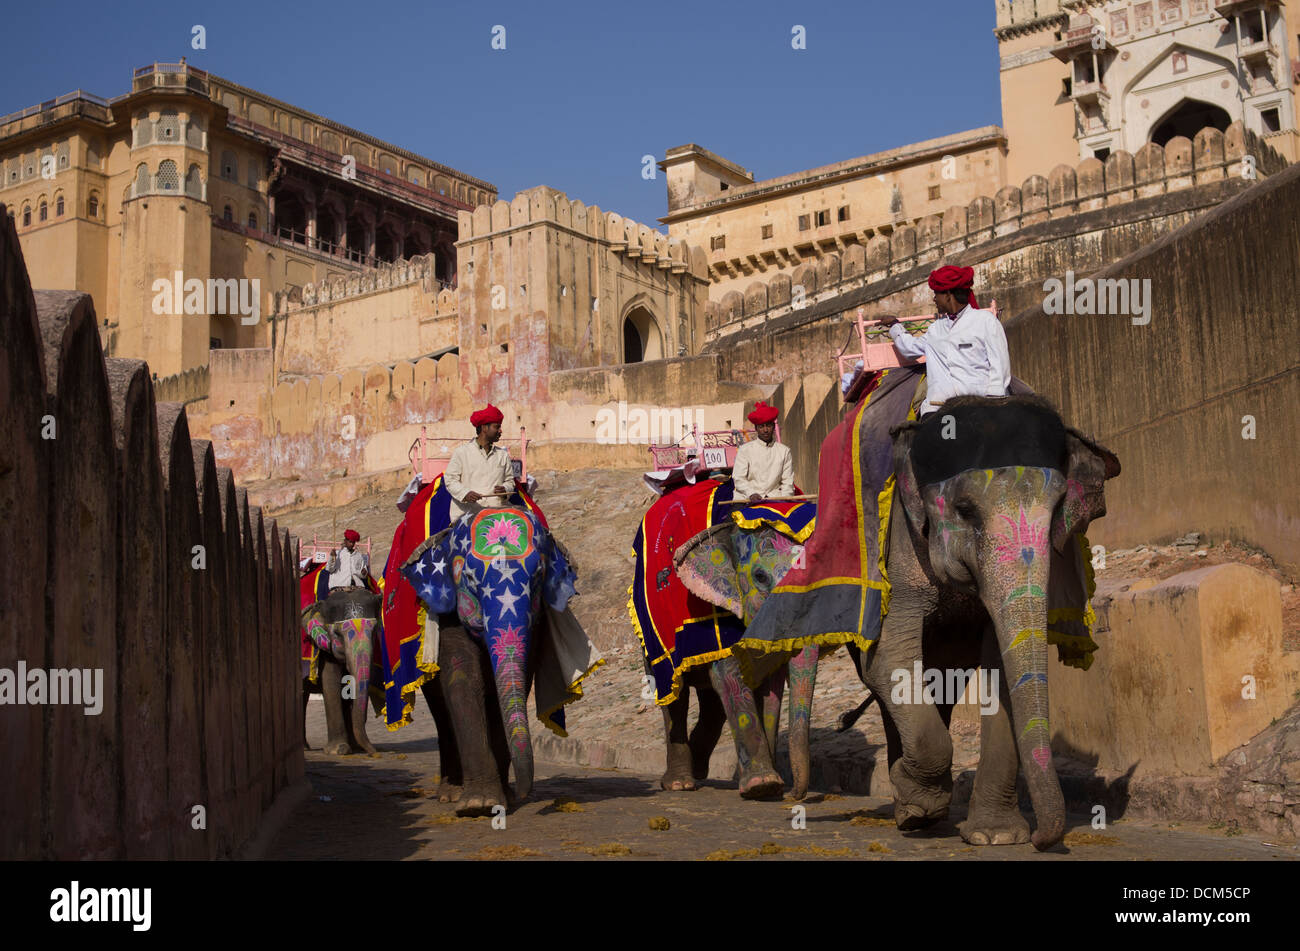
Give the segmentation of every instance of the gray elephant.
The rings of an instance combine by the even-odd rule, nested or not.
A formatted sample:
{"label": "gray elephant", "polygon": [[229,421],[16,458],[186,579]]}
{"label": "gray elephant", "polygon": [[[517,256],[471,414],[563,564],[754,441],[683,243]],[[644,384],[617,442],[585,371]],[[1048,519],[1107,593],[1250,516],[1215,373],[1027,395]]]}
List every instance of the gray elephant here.
{"label": "gray elephant", "polygon": [[312,671],[304,681],[304,713],[308,690],[319,689],[324,698],[328,735],[324,751],[335,756],[354,752],[376,753],[366,734],[367,705],[373,673],[378,671],[374,647],[377,638],[382,636],[380,597],[368,589],[360,587],[341,587],[331,590],[327,598],[309,605],[302,613],[301,621],[304,635],[318,648],[317,658],[312,664]]}
{"label": "gray elephant", "polygon": [[564,736],[564,706],[581,697],[580,681],[603,662],[567,607],[575,593],[576,572],[566,554],[538,516],[523,507],[486,508],[463,518],[415,549],[400,568],[437,622],[437,675],[422,687],[437,726],[443,783],[438,798],[456,803],[458,815],[490,815],[496,807],[507,805],[508,770],[514,767],[514,801],[526,799],[533,784],[533,751],[527,716],[527,697],[535,690],[536,715],[547,727]]}
{"label": "gray elephant", "polygon": [[[696,688],[701,710],[696,729],[688,738],[685,734],[686,693],[664,708],[669,764],[664,779],[665,789],[689,776],[699,781],[707,776],[709,758],[725,720],[730,720],[742,766],[742,794],[748,791],[744,786],[745,750],[762,746],[768,758],[763,762],[774,765],[783,693],[788,680],[790,691],[790,758],[794,782],[793,797],[801,800],[806,794],[810,775],[809,722],[819,648],[812,645],[801,650],[784,666],[768,675],[752,693],[752,704],[727,701],[738,692],[727,687],[730,680],[741,678],[737,660],[729,658],[710,666],[710,683],[687,679]],[[761,607],[768,594],[780,582],[804,547],[770,525],[746,527],[736,518],[707,529],[682,545],[674,555],[674,569],[686,588],[706,602],[725,609],[748,624]],[[692,783],[678,788],[694,788]]]}
{"label": "gray elephant", "polygon": [[[963,838],[974,845],[1032,843],[1041,851],[1059,842],[1064,832],[1064,801],[1051,759],[1047,683],[1048,643],[1055,643],[1065,664],[1086,669],[1095,647],[1088,630],[1088,554],[1083,533],[1091,521],[1105,515],[1104,482],[1121,472],[1115,455],[1063,423],[1051,405],[1032,395],[999,398],[961,397],[945,402],[941,413],[893,427],[893,494],[885,555],[889,586],[888,611],[866,650],[848,640],[862,680],[880,702],[899,829],[923,828],[947,816],[952,794],[950,721],[954,691],[931,690],[930,670],[949,680],[952,672],[984,668],[989,686],[997,674],[996,699],[982,718],[981,755],[967,820],[959,828]],[[777,594],[766,601],[739,650],[761,671],[809,640],[805,623],[794,618],[834,589],[816,590],[805,603]],[[1016,784],[1023,768],[1038,827],[1032,832],[1018,808]],[[918,669],[927,672],[924,691],[898,689]],[[859,486],[873,485],[865,466],[857,473]],[[861,551],[876,551],[864,534]]]}

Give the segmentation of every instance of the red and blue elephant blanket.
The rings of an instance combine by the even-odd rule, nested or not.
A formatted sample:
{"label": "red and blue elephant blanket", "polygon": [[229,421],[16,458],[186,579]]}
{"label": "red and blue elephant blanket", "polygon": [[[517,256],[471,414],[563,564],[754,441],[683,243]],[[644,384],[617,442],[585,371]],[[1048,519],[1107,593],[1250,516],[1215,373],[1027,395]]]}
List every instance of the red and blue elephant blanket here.
{"label": "red and blue elephant blanket", "polygon": [[679,696],[685,671],[729,656],[745,630],[742,621],[729,611],[704,601],[686,588],[673,568],[673,555],[682,544],[716,524],[731,519],[747,529],[767,524],[800,543],[811,534],[818,508],[813,503],[768,501],[751,506],[731,505],[734,489],[731,480],[708,479],[664,493],[644,515],[631,549],[637,563],[628,599],[629,614],[649,665],[659,706],[670,704]]}

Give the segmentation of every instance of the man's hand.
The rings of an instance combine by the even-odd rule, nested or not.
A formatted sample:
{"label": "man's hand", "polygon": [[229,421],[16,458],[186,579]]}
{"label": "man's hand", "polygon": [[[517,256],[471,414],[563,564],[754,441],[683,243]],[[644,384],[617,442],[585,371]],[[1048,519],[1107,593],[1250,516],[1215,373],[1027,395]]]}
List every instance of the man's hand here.
{"label": "man's hand", "polygon": [[508,494],[507,489],[503,486],[497,484],[494,488],[494,492],[498,495],[503,497]]}
{"label": "man's hand", "polygon": [[484,497],[476,491],[470,490],[472,491],[467,492],[463,500],[466,503],[472,503],[477,502]]}
{"label": "man's hand", "polygon": [[336,555],[337,549],[331,549],[329,553],[330,558],[332,558]]}
{"label": "man's hand", "polygon": [[876,318],[881,325],[888,328],[900,323],[898,316],[893,314],[886,315],[883,315]]}
{"label": "man's hand", "polygon": [[763,499],[763,495],[756,493],[751,493],[748,500],[752,503],[757,503]]}

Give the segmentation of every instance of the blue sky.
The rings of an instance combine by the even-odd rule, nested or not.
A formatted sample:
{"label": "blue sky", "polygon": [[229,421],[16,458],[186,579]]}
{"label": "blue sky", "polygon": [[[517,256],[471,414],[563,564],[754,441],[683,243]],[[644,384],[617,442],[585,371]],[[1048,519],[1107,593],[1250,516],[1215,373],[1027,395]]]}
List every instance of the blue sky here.
{"label": "blue sky", "polygon": [[[7,4],[0,25],[7,40],[0,62],[0,114],[80,88],[109,97],[128,91],[133,67],[179,59],[487,180],[505,196],[541,183],[653,226],[667,208],[663,175],[643,180],[641,156],[693,141],[767,178],[1001,121],[994,0],[860,0],[854,3],[699,2],[692,4],[626,2],[397,3],[317,2],[115,3],[68,0],[58,4]],[[191,49],[192,25],[205,26],[207,50]],[[792,27],[806,27],[807,50],[791,49]],[[491,49],[492,28],[505,26],[506,50]]]}

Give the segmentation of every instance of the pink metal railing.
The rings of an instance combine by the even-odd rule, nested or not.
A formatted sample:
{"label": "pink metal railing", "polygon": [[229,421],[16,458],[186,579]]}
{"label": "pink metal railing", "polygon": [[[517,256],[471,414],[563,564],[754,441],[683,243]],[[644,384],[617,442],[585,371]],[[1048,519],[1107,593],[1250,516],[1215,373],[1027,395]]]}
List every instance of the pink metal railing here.
{"label": "pink metal railing", "polygon": [[[312,542],[300,541],[299,561],[307,560],[317,563],[326,563],[330,551],[340,549],[344,547],[342,542],[321,539],[313,533]],[[356,547],[364,551],[369,556],[372,552],[372,543],[369,536],[363,541],[357,542]]]}
{"label": "pink metal railing", "polygon": [[[445,445],[450,443],[452,447],[466,441],[466,436],[437,437],[427,435],[427,427],[422,426],[420,436],[415,439],[408,452],[408,458],[412,465],[412,474],[420,476],[422,483],[427,484],[444,472],[452,450]],[[520,426],[520,437],[516,440],[500,439],[500,443],[506,445],[519,443],[520,480],[527,482],[527,446],[529,441],[526,435],[526,428]],[[430,455],[427,449],[430,442],[442,443],[438,455]]]}
{"label": "pink metal railing", "polygon": [[[881,326],[881,321],[864,319],[864,308],[858,308],[856,322],[860,345],[860,353],[840,353],[837,357],[838,379],[842,380],[845,373],[845,365],[859,361],[863,364],[860,373],[854,376],[854,385],[858,382],[861,376],[880,370],[905,365],[889,337],[885,336],[877,342],[868,343],[868,328]],[[932,322],[937,319],[935,314],[899,318],[900,323],[909,324],[923,321]],[[1000,311],[994,298],[986,308],[998,316]],[[908,361],[906,365],[921,364],[925,362],[923,357],[913,361]],[[847,391],[841,386],[841,392],[846,399],[853,389],[852,385]]]}
{"label": "pink metal railing", "polygon": [[[708,431],[700,432],[696,423],[692,428],[691,439],[695,446],[669,445],[652,445],[648,447],[657,470],[666,470],[685,464],[693,448],[700,469],[732,468],[739,448],[750,434],[757,435],[754,429]],[[780,423],[776,427],[776,440],[780,439]]]}

